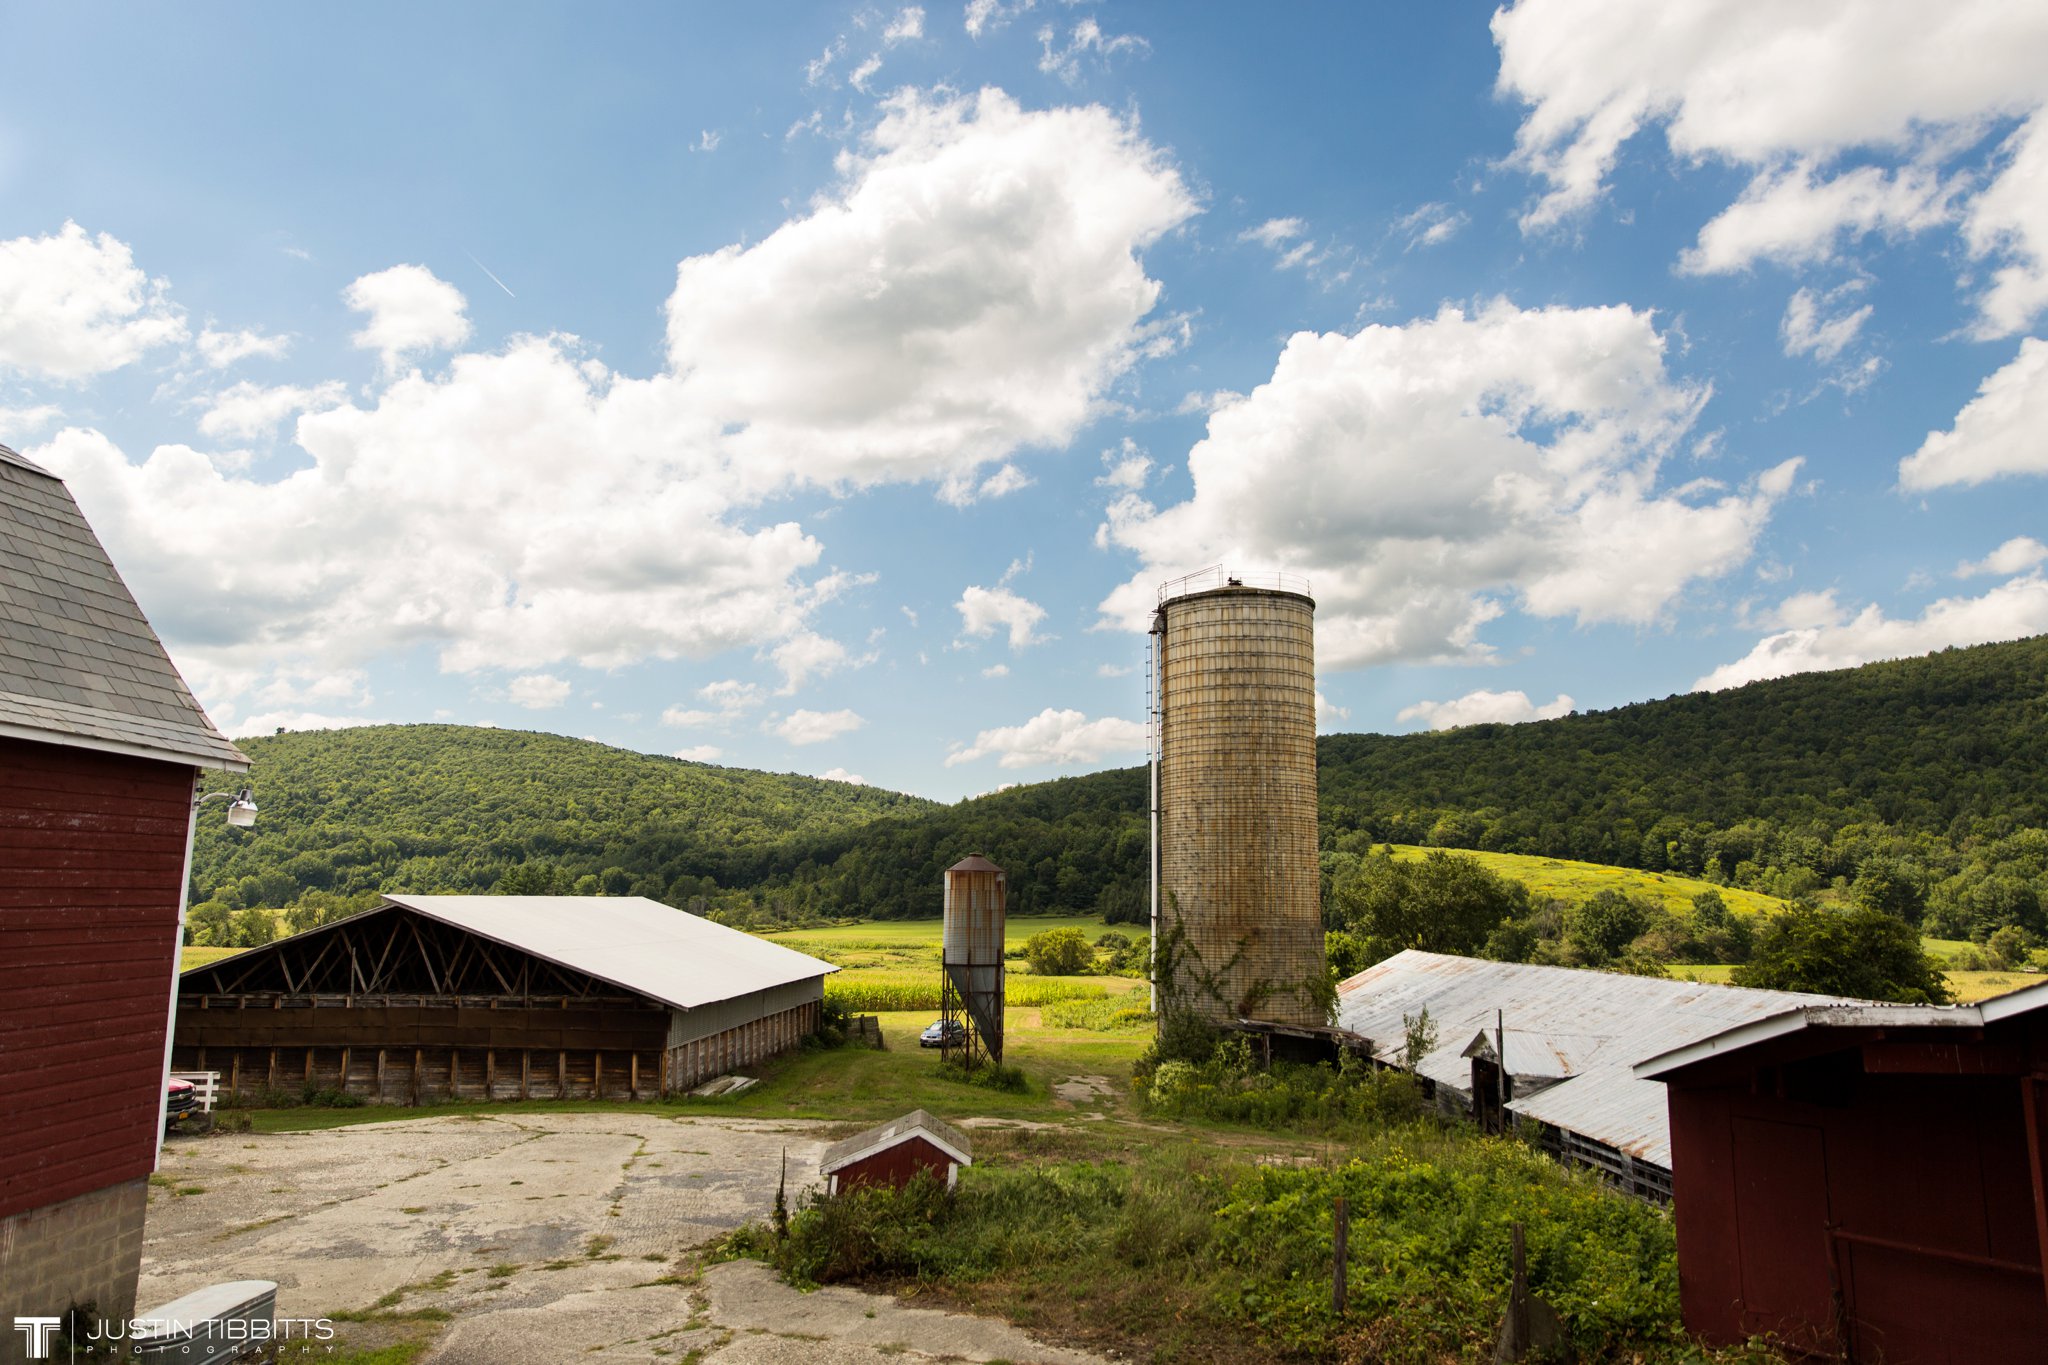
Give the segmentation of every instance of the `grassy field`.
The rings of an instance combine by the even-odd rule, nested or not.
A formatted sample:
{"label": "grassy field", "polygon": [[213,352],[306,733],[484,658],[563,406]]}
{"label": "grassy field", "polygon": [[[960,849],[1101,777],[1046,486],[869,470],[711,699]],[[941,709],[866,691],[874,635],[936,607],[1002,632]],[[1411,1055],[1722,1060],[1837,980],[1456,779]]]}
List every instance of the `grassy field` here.
{"label": "grassy field", "polygon": [[[1539,900],[1584,901],[1601,890],[1614,889],[1651,899],[1672,912],[1689,910],[1693,896],[1708,890],[1718,891],[1731,909],[1749,913],[1776,913],[1786,904],[1774,897],[1676,875],[1543,857],[1460,850],[1447,850],[1474,859],[1501,876],[1524,883]],[[1420,846],[1392,845],[1396,860],[1415,861],[1440,850]]]}
{"label": "grassy field", "polygon": [[[2048,980],[2043,975],[2009,971],[1950,971],[1944,976],[1959,1003],[1973,1003]],[[1728,964],[1675,965],[1669,969],[1672,978],[1728,984],[1735,966]]]}

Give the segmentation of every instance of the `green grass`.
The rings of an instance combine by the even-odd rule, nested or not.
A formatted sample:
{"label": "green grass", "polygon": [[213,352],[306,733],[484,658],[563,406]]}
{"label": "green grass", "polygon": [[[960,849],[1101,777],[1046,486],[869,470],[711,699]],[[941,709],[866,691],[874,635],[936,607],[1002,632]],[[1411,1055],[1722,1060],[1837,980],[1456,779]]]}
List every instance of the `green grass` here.
{"label": "green grass", "polygon": [[181,948],[179,971],[185,971],[214,962],[244,950],[237,948],[207,947],[196,947],[189,946]]}
{"label": "green grass", "polygon": [[[1945,978],[1958,1003],[1974,1003],[2048,980],[2042,974],[2011,971],[1949,971]],[[1672,977],[1729,985],[1735,967],[1730,964],[1675,964],[1669,969]]]}
{"label": "green grass", "polygon": [[1784,908],[1786,903],[1774,897],[1677,875],[1544,857],[1461,850],[1438,850],[1419,846],[1393,845],[1396,860],[1416,861],[1434,852],[1447,851],[1475,859],[1500,876],[1524,883],[1538,900],[1584,901],[1601,890],[1614,889],[1653,900],[1672,912],[1688,910],[1693,896],[1708,890],[1718,891],[1732,910],[1750,913],[1774,913]]}

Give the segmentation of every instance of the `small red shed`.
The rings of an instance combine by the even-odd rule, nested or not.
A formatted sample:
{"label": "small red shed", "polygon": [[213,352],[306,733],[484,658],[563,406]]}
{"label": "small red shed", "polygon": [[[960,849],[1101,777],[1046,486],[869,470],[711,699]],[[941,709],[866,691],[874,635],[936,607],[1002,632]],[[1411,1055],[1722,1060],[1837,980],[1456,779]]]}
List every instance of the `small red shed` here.
{"label": "small red shed", "polygon": [[1735,1345],[1753,1334],[1772,1333],[1790,1350],[1816,1358],[1909,1365],[2048,1359],[2048,983],[1966,1007],[1844,1006],[1801,1008],[1746,1024],[1640,1063],[1635,1074],[1667,1084],[1682,1307],[1687,1329],[1713,1345]]}
{"label": "small red shed", "polygon": [[0,445],[0,968],[0,1095],[6,1096],[6,1136],[0,1143],[0,1323],[21,1316],[53,1317],[90,1300],[107,1319],[133,1316],[148,1178],[155,1165],[164,1109],[167,1055],[197,778],[202,767],[246,772],[247,759],[216,731],[192,696],[61,480]]}
{"label": "small red shed", "polygon": [[821,1157],[821,1171],[831,1195],[861,1183],[905,1187],[921,1169],[944,1181],[948,1190],[955,1188],[959,1168],[972,1164],[971,1146],[962,1132],[922,1109],[829,1146]]}

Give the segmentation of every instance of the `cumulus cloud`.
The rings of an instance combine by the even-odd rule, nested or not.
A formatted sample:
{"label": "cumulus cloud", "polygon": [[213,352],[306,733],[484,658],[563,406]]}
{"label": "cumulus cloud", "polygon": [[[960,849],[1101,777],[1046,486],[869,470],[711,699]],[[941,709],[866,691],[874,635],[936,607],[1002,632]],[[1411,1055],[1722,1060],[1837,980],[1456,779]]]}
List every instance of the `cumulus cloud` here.
{"label": "cumulus cloud", "polygon": [[2048,428],[2048,341],[2028,337],[2013,360],[1984,380],[1974,398],[1959,411],[1951,430],[1930,432],[1916,452],[1900,461],[1899,486],[1913,492],[1958,485],[1976,485],[2004,475],[2048,474],[2048,442],[2042,435]]}
{"label": "cumulus cloud", "polygon": [[[1761,259],[1793,264],[1826,258],[1857,236],[1914,233],[1964,217],[1969,251],[2006,260],[1979,301],[1981,335],[2011,335],[2048,302],[2048,243],[2041,164],[2048,156],[2042,109],[2048,102],[2048,9],[1993,0],[1955,0],[1932,7],[1915,0],[1818,0],[1796,5],[1759,5],[1747,0],[1671,0],[1643,11],[1590,0],[1522,0],[1492,20],[1501,62],[1498,89],[1528,105],[1511,162],[1548,186],[1522,220],[1528,232],[1557,227],[1598,202],[1623,145],[1650,125],[1661,125],[1670,150],[1687,163],[1714,160],[1748,169],[1753,177],[1738,201],[1706,225],[1682,266],[1699,273],[1739,270]],[[1972,204],[1961,201],[1986,176],[1952,167],[1999,120],[2024,119]]]}
{"label": "cumulus cloud", "polygon": [[857,786],[863,786],[868,785],[865,778],[842,767],[835,767],[816,775],[820,780],[835,781]]}
{"label": "cumulus cloud", "polygon": [[271,437],[285,418],[302,411],[330,409],[346,403],[346,386],[337,380],[309,386],[288,385],[265,387],[244,380],[213,396],[198,423],[201,432],[211,437],[230,439],[258,439]]}
{"label": "cumulus cloud", "polygon": [[1970,577],[1988,575],[2004,576],[2018,574],[2048,561],[2048,546],[2030,537],[2021,536],[2006,541],[1982,561],[1960,563],[1954,572],[1957,577]]}
{"label": "cumulus cloud", "polygon": [[1321,691],[1315,691],[1314,696],[1316,719],[1319,729],[1326,729],[1350,717],[1350,709],[1336,705],[1327,699]]}
{"label": "cumulus cloud", "polygon": [[40,378],[78,381],[131,364],[153,348],[183,341],[188,334],[184,318],[166,301],[166,284],[149,277],[136,265],[129,245],[105,233],[93,236],[69,220],[57,234],[0,240],[0,366]]}
{"label": "cumulus cloud", "polygon": [[978,39],[986,32],[998,31],[1019,15],[1034,9],[1035,0],[1013,0],[1008,5],[999,0],[967,0],[963,13],[963,27],[970,37]]}
{"label": "cumulus cloud", "polygon": [[955,606],[961,617],[963,635],[986,638],[999,628],[1006,629],[1010,648],[1018,650],[1039,642],[1044,638],[1035,632],[1046,615],[1044,608],[1002,586],[992,589],[976,585],[966,588]]}
{"label": "cumulus cloud", "polygon": [[1239,234],[1239,240],[1254,242],[1276,252],[1287,250],[1288,243],[1302,236],[1304,229],[1303,220],[1297,217],[1280,217],[1268,220]]}
{"label": "cumulus cloud", "polygon": [[[771,652],[803,636],[816,609],[855,580],[816,572],[823,547],[796,522],[759,516],[762,500],[792,489],[972,477],[992,495],[1021,477],[1023,451],[1061,445],[1105,407],[1107,390],[1141,358],[1176,343],[1177,333],[1148,319],[1161,289],[1139,262],[1143,249],[1197,211],[1176,169],[1124,118],[1098,107],[1027,112],[995,91],[971,97],[896,95],[873,130],[842,158],[834,187],[764,240],[684,260],[667,307],[669,368],[644,379],[610,371],[569,336],[516,336],[496,351],[459,353],[433,375],[394,362],[468,335],[459,293],[416,265],[362,277],[347,295],[370,319],[358,339],[388,363],[364,398],[299,417],[300,468],[254,476],[180,445],[132,459],[97,431],[65,430],[31,453],[65,476],[212,705],[258,685],[277,668],[353,667],[384,652],[429,648],[447,671],[535,671],[568,661],[599,669],[745,648]],[[192,528],[235,526],[239,554],[225,557]]]}
{"label": "cumulus cloud", "polygon": [[1449,701],[1420,701],[1401,710],[1396,717],[1399,722],[1423,721],[1433,730],[1445,730],[1468,725],[1492,723],[1511,724],[1557,718],[1572,713],[1576,704],[1570,696],[1561,693],[1550,703],[1538,706],[1522,690],[1496,691],[1480,689]]}
{"label": "cumulus cloud", "polygon": [[1324,667],[1352,668],[1396,660],[1481,660],[1490,654],[1478,631],[1512,603],[1537,616],[1638,624],[1655,622],[1691,583],[1725,573],[1746,560],[1775,502],[1789,491],[1797,461],[1781,464],[1737,488],[1659,487],[1659,461],[1692,427],[1706,391],[1670,377],[1651,315],[1625,307],[1523,310],[1499,301],[1470,316],[1454,308],[1402,326],[1369,326],[1354,335],[1299,333],[1286,344],[1269,382],[1215,413],[1187,461],[1195,492],[1187,501],[1161,510],[1133,493],[1111,503],[1102,540],[1135,552],[1144,567],[1102,604],[1104,624],[1145,628],[1159,582],[1205,564],[1280,568],[1310,577],[1318,603],[1317,646]]}
{"label": "cumulus cloud", "polygon": [[981,670],[981,676],[988,678],[999,678],[1008,676],[1011,671],[1007,665],[999,663],[985,668]]}
{"label": "cumulus cloud", "polygon": [[683,760],[704,763],[713,763],[723,757],[724,751],[718,745],[703,744],[675,750],[672,756]]}
{"label": "cumulus cloud", "polygon": [[885,45],[893,46],[908,41],[912,41],[923,37],[924,32],[925,10],[919,6],[909,6],[900,10],[883,31],[882,38]]}
{"label": "cumulus cloud", "polygon": [[784,686],[778,690],[780,695],[791,695],[813,679],[828,675],[849,663],[849,651],[839,642],[807,630],[798,633],[776,647],[772,652],[773,661],[784,675]]}
{"label": "cumulus cloud", "polygon": [[814,210],[753,245],[684,260],[668,308],[668,354],[687,396],[738,429],[728,439],[739,467],[764,486],[799,478],[835,485],[946,477],[998,462],[1020,446],[1060,446],[1097,413],[1102,391],[1142,357],[1177,343],[1177,332],[1146,322],[1161,287],[1145,275],[1138,253],[1195,213],[1195,202],[1175,169],[1128,122],[1099,107],[1026,112],[999,90],[941,100],[904,92],[892,97],[863,154],[842,158],[847,181]]}
{"label": "cumulus cloud", "polygon": [[766,693],[760,686],[735,679],[711,682],[698,690],[697,695],[710,709],[694,708],[677,705],[665,708],[661,716],[662,724],[681,727],[699,727],[707,725],[726,727],[745,713],[757,708],[765,701]]}
{"label": "cumulus cloud", "polygon": [[1694,683],[1695,690],[1721,690],[1764,679],[1811,671],[1846,668],[1874,661],[1915,656],[1945,648],[2003,641],[2048,632],[2048,581],[2037,572],[1994,587],[1981,596],[1944,598],[1931,604],[1918,618],[1890,619],[1874,604],[1852,618],[1766,636],[1745,657],[1717,668]]}
{"label": "cumulus cloud", "polygon": [[1095,485],[1125,492],[1133,492],[1143,487],[1150,477],[1153,461],[1131,438],[1125,437],[1118,447],[1103,451],[1101,458],[1107,472],[1095,479]]}
{"label": "cumulus cloud", "polygon": [[0,406],[0,443],[16,447],[24,443],[26,438],[41,431],[59,421],[63,415],[62,409],[52,404],[33,404],[20,407]]}
{"label": "cumulus cloud", "polygon": [[569,698],[573,689],[568,681],[544,673],[517,676],[510,681],[506,689],[506,699],[517,706],[538,710],[558,707]]}
{"label": "cumulus cloud", "polygon": [[1801,288],[1790,298],[1780,329],[1785,354],[1789,357],[1809,354],[1822,363],[1832,362],[1856,337],[1873,312],[1871,305],[1823,316],[1824,311],[1837,301],[1841,291],[1821,294],[1810,288]]}
{"label": "cumulus cloud", "polygon": [[209,327],[202,330],[197,339],[197,345],[204,360],[211,368],[224,368],[242,359],[253,357],[272,359],[280,358],[289,352],[291,337],[267,335],[256,329],[244,329],[230,332],[218,331]]}
{"label": "cumulus cloud", "polygon": [[1796,630],[1838,623],[1845,614],[1834,589],[1795,593],[1753,619],[1753,624],[1767,629]]}
{"label": "cumulus cloud", "polygon": [[980,731],[972,745],[954,749],[945,762],[950,767],[996,754],[1000,768],[1096,764],[1109,755],[1143,750],[1145,742],[1145,726],[1122,718],[1106,717],[1091,721],[1079,710],[1047,708],[1021,725]]}
{"label": "cumulus cloud", "polygon": [[301,731],[356,728],[390,723],[383,720],[368,717],[286,709],[258,713],[239,720],[216,720],[231,739],[275,734],[280,731],[296,732]]}
{"label": "cumulus cloud", "polygon": [[460,345],[471,335],[471,325],[465,314],[466,300],[459,290],[420,265],[403,264],[357,278],[342,294],[348,307],[369,316],[366,325],[352,337],[356,347],[378,351],[386,369],[396,369],[407,357]]}
{"label": "cumulus cloud", "polygon": [[765,727],[793,745],[804,746],[828,741],[865,726],[865,720],[850,709],[827,712],[800,709],[777,721],[771,721]]}

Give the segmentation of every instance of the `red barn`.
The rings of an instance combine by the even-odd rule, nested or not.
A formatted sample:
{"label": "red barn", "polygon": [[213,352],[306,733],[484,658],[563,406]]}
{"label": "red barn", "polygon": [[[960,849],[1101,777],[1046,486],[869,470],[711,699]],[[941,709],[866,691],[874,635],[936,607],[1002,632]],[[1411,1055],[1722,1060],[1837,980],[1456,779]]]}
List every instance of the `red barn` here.
{"label": "red barn", "polygon": [[919,1171],[927,1171],[951,1190],[956,1186],[959,1167],[971,1165],[971,1146],[963,1133],[920,1109],[898,1119],[843,1140],[828,1147],[821,1157],[821,1171],[831,1195],[860,1184],[888,1185],[898,1188],[908,1185]]}
{"label": "red barn", "polygon": [[1967,1007],[1847,1006],[1800,1008],[1740,1026],[1643,1062],[1636,1074],[1667,1083],[1682,1305],[1687,1328],[1713,1345],[1732,1345],[1761,1332],[1810,1357],[1904,1365],[2048,1359],[2048,983]]}
{"label": "red barn", "polygon": [[93,1302],[106,1318],[133,1316],[147,1184],[158,1154],[196,782],[200,767],[246,771],[247,759],[217,732],[191,695],[61,480],[0,445],[0,958],[7,980],[0,997],[0,1095],[6,1096],[5,1139],[0,1141],[0,1318],[61,1315],[73,1303]]}

